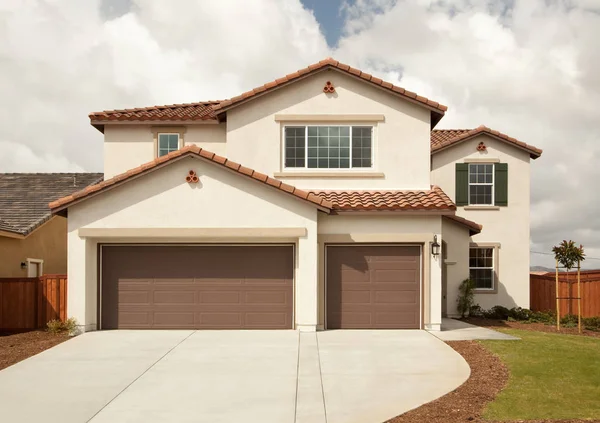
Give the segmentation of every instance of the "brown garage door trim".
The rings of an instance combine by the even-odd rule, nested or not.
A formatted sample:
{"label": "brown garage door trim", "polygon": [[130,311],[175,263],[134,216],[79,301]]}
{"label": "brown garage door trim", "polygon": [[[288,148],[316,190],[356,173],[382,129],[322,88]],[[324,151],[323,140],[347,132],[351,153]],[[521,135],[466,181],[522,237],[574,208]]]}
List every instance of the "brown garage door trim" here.
{"label": "brown garage door trim", "polygon": [[292,242],[285,242],[241,243],[243,242],[217,243],[213,242],[207,243],[158,243],[154,242],[150,243],[135,243],[129,242],[125,243],[106,242],[97,244],[97,267],[96,271],[97,281],[97,299],[96,303],[97,311],[96,316],[97,320],[96,327],[97,330],[102,330],[102,284],[103,280],[102,275],[102,247],[115,247],[124,246],[128,247],[135,246],[157,246],[180,247],[178,246],[225,247],[237,246],[246,247],[256,247],[264,246],[268,247],[277,246],[292,247],[293,276],[292,285],[292,294],[293,298],[292,311],[292,331],[297,329],[295,320],[296,308],[296,270],[297,266],[296,253],[296,243]]}
{"label": "brown garage door trim", "polygon": [[328,263],[327,257],[328,247],[352,247],[371,246],[375,247],[379,246],[386,247],[392,246],[405,247],[419,247],[420,251],[419,260],[420,261],[419,266],[420,273],[419,278],[420,300],[420,329],[424,328],[425,311],[424,308],[425,300],[424,277],[424,263],[425,261],[423,256],[424,248],[424,244],[420,243],[370,243],[324,243],[324,267],[323,265],[324,273],[323,278],[324,282],[323,287],[323,295],[324,313],[323,317],[324,323],[324,330],[328,330],[328,319],[327,300],[328,284],[327,277],[328,271],[327,267]]}

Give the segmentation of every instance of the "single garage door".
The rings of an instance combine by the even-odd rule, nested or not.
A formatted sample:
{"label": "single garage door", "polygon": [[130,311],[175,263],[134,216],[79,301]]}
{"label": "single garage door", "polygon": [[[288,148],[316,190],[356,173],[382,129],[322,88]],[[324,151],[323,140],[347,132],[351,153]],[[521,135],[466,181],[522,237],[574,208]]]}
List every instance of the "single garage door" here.
{"label": "single garage door", "polygon": [[104,246],[101,250],[101,329],[281,329],[292,328],[293,294],[293,246]]}
{"label": "single garage door", "polygon": [[352,246],[328,246],[326,254],[327,270],[327,329],[369,329],[386,328],[391,329],[420,328],[420,246],[391,246],[354,245]]}

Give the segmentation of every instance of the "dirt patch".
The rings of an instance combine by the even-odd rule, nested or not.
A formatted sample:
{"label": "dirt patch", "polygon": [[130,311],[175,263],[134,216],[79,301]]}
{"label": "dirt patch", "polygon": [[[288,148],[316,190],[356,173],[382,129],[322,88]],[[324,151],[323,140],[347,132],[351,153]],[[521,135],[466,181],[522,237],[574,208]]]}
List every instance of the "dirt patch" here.
{"label": "dirt patch", "polygon": [[30,331],[19,333],[6,333],[0,332],[0,370],[1,370],[27,358],[37,354],[69,339],[66,334],[53,334],[43,331]]}
{"label": "dirt patch", "polygon": [[[455,390],[438,399],[392,419],[385,423],[491,423],[493,422],[485,420],[481,417],[485,407],[489,402],[493,401],[496,396],[505,386],[508,380],[509,374],[508,370],[499,358],[476,341],[453,341],[446,343],[464,357],[471,369],[471,374],[468,380]],[[527,420],[527,423],[598,423],[598,420]],[[497,421],[493,423],[520,423],[524,421]]]}
{"label": "dirt patch", "polygon": [[478,318],[468,318],[463,320],[468,323],[475,325],[494,329],[503,328],[508,328],[524,330],[563,334],[587,336],[600,338],[600,332],[597,332],[583,329],[581,334],[578,333],[577,327],[573,328],[561,326],[561,330],[558,332],[555,326],[548,325],[541,323],[526,323],[517,321],[515,322],[501,320]]}

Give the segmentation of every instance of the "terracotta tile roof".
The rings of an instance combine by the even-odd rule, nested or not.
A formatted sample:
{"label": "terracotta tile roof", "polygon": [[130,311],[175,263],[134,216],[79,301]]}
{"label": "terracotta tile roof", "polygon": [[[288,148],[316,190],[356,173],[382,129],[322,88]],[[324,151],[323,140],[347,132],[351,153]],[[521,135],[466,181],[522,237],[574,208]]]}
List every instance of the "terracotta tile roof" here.
{"label": "terracotta tile roof", "polygon": [[88,185],[96,183],[103,179],[102,173],[0,173],[0,230],[26,236],[53,216],[47,204],[51,201],[80,190]]}
{"label": "terracotta tile roof", "polygon": [[450,146],[472,138],[481,134],[486,134],[513,145],[530,153],[530,157],[533,159],[540,157],[543,151],[540,149],[511,137],[498,131],[489,128],[482,125],[474,129],[460,129],[438,130],[433,130],[430,137],[431,143],[431,153],[433,154]]}
{"label": "terracotta tile roof", "polygon": [[327,58],[319,62],[258,87],[227,100],[221,102],[213,107],[217,113],[228,109],[255,96],[295,81],[305,76],[322,70],[326,68],[333,68],[373,84],[384,88],[394,93],[412,101],[431,108],[437,116],[435,124],[444,114],[447,110],[447,107],[434,101],[380,79],[342,63],[332,58]]}
{"label": "terracotta tile roof", "polygon": [[243,176],[272,187],[311,203],[328,213],[333,205],[329,201],[306,191],[299,189],[239,164],[194,145],[190,145],[173,152],[113,177],[98,184],[89,186],[84,189],[50,203],[49,206],[54,214],[67,208],[72,204],[115,187],[133,178],[157,169],[165,165],[188,156],[197,157],[219,166],[229,169]]}
{"label": "terracotta tile roof", "polygon": [[92,124],[100,129],[104,123],[119,121],[202,121],[218,120],[212,107],[222,102],[221,100],[205,101],[195,103],[177,104],[139,108],[112,110],[107,110],[100,112],[95,112],[88,115]]}
{"label": "terracotta tile roof", "polygon": [[409,191],[312,191],[312,193],[332,203],[332,210],[343,211],[398,210],[412,210],[416,211],[429,210],[456,210],[456,206],[448,196],[438,186],[432,186],[431,190]]}
{"label": "terracotta tile roof", "polygon": [[383,88],[393,93],[416,103],[432,109],[432,126],[436,125],[447,110],[447,107],[439,103],[406,90],[342,63],[331,58],[327,58],[317,63],[258,87],[227,100],[205,101],[194,103],[157,106],[96,112],[89,115],[91,123],[102,131],[103,124],[118,121],[186,121],[217,120],[217,114],[258,95],[300,79],[306,75],[318,72],[326,68],[333,68]]}
{"label": "terracotta tile roof", "polygon": [[466,219],[462,217],[455,215],[444,215],[443,218],[449,219],[470,229],[470,235],[474,235],[479,233],[483,230],[483,226],[472,221]]}

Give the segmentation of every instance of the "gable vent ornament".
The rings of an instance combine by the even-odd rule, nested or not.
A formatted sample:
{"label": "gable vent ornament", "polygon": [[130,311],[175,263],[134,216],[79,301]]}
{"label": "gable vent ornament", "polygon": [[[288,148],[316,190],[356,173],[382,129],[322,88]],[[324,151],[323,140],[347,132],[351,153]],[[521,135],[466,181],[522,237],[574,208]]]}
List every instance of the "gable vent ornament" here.
{"label": "gable vent ornament", "polygon": [[487,150],[487,148],[485,144],[483,143],[485,142],[480,142],[477,147],[477,151],[483,152]]}
{"label": "gable vent ornament", "polygon": [[327,94],[330,94],[335,93],[335,89],[333,85],[330,81],[327,81],[323,89],[323,92]]}
{"label": "gable vent ornament", "polygon": [[191,183],[198,183],[199,181],[199,179],[195,171],[194,170],[190,170],[188,173],[188,175],[186,177],[186,182]]}

